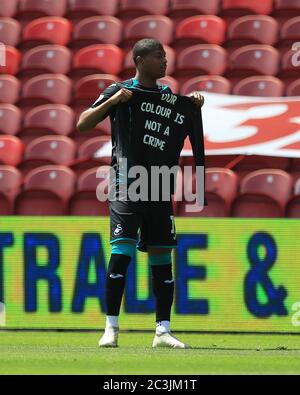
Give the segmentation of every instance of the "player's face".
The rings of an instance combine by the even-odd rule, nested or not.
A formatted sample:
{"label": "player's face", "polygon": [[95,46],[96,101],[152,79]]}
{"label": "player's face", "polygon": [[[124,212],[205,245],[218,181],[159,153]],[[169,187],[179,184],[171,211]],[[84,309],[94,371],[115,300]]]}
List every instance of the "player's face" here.
{"label": "player's face", "polygon": [[158,79],[164,77],[166,73],[167,63],[166,54],[164,50],[163,49],[161,50],[157,50],[151,53],[144,57],[142,72],[154,79]]}

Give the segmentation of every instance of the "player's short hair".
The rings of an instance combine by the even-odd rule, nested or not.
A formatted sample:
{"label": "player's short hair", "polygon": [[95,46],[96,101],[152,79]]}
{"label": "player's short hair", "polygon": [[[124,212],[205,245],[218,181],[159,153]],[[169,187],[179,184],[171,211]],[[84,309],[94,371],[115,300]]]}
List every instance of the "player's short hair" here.
{"label": "player's short hair", "polygon": [[132,53],[133,60],[136,65],[137,63],[137,57],[139,56],[143,57],[154,51],[159,50],[165,51],[164,50],[163,46],[158,40],[147,38],[140,40],[134,45]]}

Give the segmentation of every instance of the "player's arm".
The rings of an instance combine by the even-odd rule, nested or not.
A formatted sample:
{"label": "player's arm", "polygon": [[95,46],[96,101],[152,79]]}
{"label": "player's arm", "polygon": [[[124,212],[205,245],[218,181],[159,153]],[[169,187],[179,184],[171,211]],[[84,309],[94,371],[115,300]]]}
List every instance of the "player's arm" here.
{"label": "player's arm", "polygon": [[115,93],[110,97],[100,104],[95,107],[90,108],[84,111],[80,116],[76,126],[79,131],[82,132],[90,130],[94,128],[100,122],[104,120],[109,113],[113,107],[120,103],[124,103],[130,99],[133,93],[128,89],[122,88]]}

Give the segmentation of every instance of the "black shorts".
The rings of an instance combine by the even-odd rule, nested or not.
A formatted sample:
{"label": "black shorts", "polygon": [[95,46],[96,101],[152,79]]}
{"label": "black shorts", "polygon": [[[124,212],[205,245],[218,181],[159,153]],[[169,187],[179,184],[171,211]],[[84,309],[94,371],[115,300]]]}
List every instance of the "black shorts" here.
{"label": "black shorts", "polygon": [[177,245],[176,234],[172,203],[167,201],[159,202],[148,202],[114,201],[109,202],[110,214],[110,244],[120,240],[128,240],[137,242],[137,248],[141,251],[147,252],[147,247],[170,248],[175,248]]}

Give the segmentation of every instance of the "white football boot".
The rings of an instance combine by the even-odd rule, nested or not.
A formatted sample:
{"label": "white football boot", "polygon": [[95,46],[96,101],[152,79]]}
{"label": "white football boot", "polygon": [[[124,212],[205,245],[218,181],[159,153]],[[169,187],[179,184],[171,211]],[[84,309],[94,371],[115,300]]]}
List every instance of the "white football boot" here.
{"label": "white football boot", "polygon": [[113,327],[109,327],[105,329],[105,331],[103,335],[99,341],[99,347],[118,347],[118,340],[119,328]]}
{"label": "white football boot", "polygon": [[157,347],[164,348],[187,349],[191,348],[192,347],[180,341],[174,336],[173,336],[171,332],[165,332],[167,333],[156,334],[153,341],[152,347],[155,348],[159,348]]}

